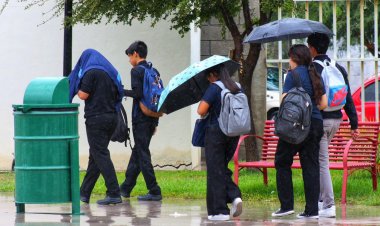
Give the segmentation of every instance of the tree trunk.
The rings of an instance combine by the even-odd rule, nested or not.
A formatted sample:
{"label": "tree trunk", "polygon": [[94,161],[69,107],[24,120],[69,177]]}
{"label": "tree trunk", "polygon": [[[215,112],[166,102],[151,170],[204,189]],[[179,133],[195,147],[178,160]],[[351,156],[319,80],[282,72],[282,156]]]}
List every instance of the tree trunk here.
{"label": "tree trunk", "polygon": [[[248,55],[245,60],[242,60],[243,69],[239,75],[239,79],[246,94],[247,95],[251,111],[252,111],[252,77],[255,66],[256,68],[257,61],[259,57],[261,49],[261,44],[250,44],[250,49]],[[260,157],[259,151],[257,145],[256,139],[251,137],[245,140],[246,160],[247,161],[259,160],[259,155]],[[252,117],[251,124],[251,133],[256,133],[256,127],[254,119]]]}
{"label": "tree trunk", "polygon": [[[267,74],[266,57],[266,53],[262,50],[260,53],[257,63],[252,76],[251,90],[252,94],[251,96],[252,100],[251,105],[251,111],[252,119],[255,123],[255,134],[262,136],[263,134],[266,117],[266,88]],[[256,138],[257,146],[257,152],[255,152],[253,156],[255,160],[261,159],[262,140]]]}

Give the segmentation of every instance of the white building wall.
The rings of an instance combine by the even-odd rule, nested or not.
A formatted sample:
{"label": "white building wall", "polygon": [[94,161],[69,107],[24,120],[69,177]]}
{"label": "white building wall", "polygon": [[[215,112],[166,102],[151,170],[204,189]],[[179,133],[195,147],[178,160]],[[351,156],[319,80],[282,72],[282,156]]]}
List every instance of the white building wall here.
{"label": "white building wall", "polygon": [[[42,25],[39,25],[49,17],[41,15],[50,9],[49,5],[24,10],[24,4],[12,1],[0,16],[0,74],[2,82],[0,84],[0,120],[1,124],[0,131],[0,170],[7,170],[11,168],[12,154],[14,150],[14,131],[12,109],[12,104],[22,104],[25,89],[31,80],[36,77],[55,76],[62,76],[63,60],[63,33],[62,18],[54,18]],[[190,35],[181,38],[176,31],[169,29],[170,24],[165,22],[158,23],[154,28],[150,28],[150,21],[143,23],[135,22],[133,26],[108,24],[83,26],[77,24],[73,30],[73,68],[82,51],[88,48],[96,49],[105,55],[119,71],[125,86],[130,89],[130,65],[124,51],[133,41],[141,39],[148,44],[148,60],[160,71],[164,84],[168,84],[170,78],[181,71],[190,64]],[[177,165],[183,163],[191,163],[191,109],[187,108],[161,118],[157,134],[153,137],[150,147],[152,155],[153,165],[158,164],[162,165],[167,164]],[[116,170],[125,170],[132,150],[120,143],[112,143],[109,148]],[[79,127],[80,139],[80,166],[83,170],[87,167],[88,153],[88,148],[83,117],[83,102],[76,97],[73,102],[80,103]],[[131,99],[127,99],[125,104],[129,118],[131,114]]]}

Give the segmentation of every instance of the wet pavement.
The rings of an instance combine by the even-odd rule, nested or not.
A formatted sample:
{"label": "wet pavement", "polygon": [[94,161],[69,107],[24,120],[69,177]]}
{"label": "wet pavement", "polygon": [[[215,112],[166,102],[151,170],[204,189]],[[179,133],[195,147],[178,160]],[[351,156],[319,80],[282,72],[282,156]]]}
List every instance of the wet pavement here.
{"label": "wet pavement", "polygon": [[[298,219],[293,215],[282,218],[275,219],[271,217],[271,212],[278,208],[278,203],[268,202],[243,202],[243,214],[238,218],[223,222],[214,222],[207,220],[207,212],[205,204],[205,200],[189,200],[165,199],[160,202],[147,202],[139,201],[132,197],[130,200],[126,199],[122,204],[111,206],[99,206],[95,203],[81,205],[82,216],[71,216],[71,204],[55,204],[45,205],[25,204],[25,214],[16,214],[13,196],[5,195],[7,196],[0,196],[0,225],[36,226],[81,225],[91,225],[93,226],[108,225],[155,226],[193,226],[204,225],[237,226],[260,225],[276,226],[297,225],[380,225],[380,207],[347,205],[348,206],[337,206],[337,217],[330,219],[322,218],[318,220],[304,220]],[[302,206],[297,206],[295,209],[297,213],[302,211]]]}

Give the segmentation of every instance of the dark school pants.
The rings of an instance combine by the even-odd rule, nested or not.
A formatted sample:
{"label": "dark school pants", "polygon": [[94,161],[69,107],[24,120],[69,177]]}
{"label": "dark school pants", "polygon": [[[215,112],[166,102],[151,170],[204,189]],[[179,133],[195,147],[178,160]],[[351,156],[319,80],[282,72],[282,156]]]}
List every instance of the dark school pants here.
{"label": "dark school pants", "polygon": [[304,213],[312,215],[318,215],[318,201],[320,184],[319,155],[319,145],[323,132],[323,120],[312,119],[310,131],[308,136],[305,141],[297,145],[288,143],[280,139],[277,148],[275,156],[276,179],[277,185],[278,197],[280,201],[282,210],[294,210],[294,200],[291,165],[292,165],[294,156],[298,151],[302,169],[302,173],[304,184],[305,197],[306,203]]}
{"label": "dark school pants", "polygon": [[136,123],[132,125],[133,127],[132,129],[135,143],[129,162],[125,175],[126,179],[121,186],[121,188],[125,193],[130,194],[136,183],[137,178],[141,171],[150,194],[157,195],[161,195],[161,190],[157,183],[153,167],[151,161],[151,156],[149,148],[150,142],[154,132],[156,124],[152,122],[142,122],[140,123]]}
{"label": "dark school pants", "polygon": [[230,213],[227,203],[231,203],[236,198],[241,197],[241,193],[239,188],[232,180],[232,171],[227,167],[234,154],[238,141],[239,137],[227,137],[220,129],[217,123],[206,128],[205,139],[205,153],[207,169],[207,205],[208,215],[215,215],[222,214],[229,215]]}
{"label": "dark school pants", "polygon": [[114,166],[110,157],[110,153],[108,149],[109,142],[112,135],[115,129],[117,121],[117,115],[114,113],[109,113],[107,114],[103,114],[91,117],[86,119],[86,129],[88,142],[90,147],[88,152],[90,152],[88,165],[86,173],[80,189],[81,195],[86,197],[90,197],[92,191],[101,173],[103,177],[107,188],[106,195],[112,197],[120,197],[120,192]]}

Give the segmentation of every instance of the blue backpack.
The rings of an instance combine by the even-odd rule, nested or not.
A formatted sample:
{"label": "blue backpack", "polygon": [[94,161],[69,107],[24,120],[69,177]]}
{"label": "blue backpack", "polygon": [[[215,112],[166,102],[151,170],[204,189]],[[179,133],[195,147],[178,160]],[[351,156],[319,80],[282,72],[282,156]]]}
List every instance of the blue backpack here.
{"label": "blue backpack", "polygon": [[143,68],[144,68],[145,73],[144,71],[143,91],[143,95],[142,102],[146,107],[152,111],[157,112],[158,105],[161,94],[164,89],[164,87],[161,79],[159,75],[155,69],[153,68],[151,63],[148,63],[150,67],[144,67],[146,66],[138,65]]}

